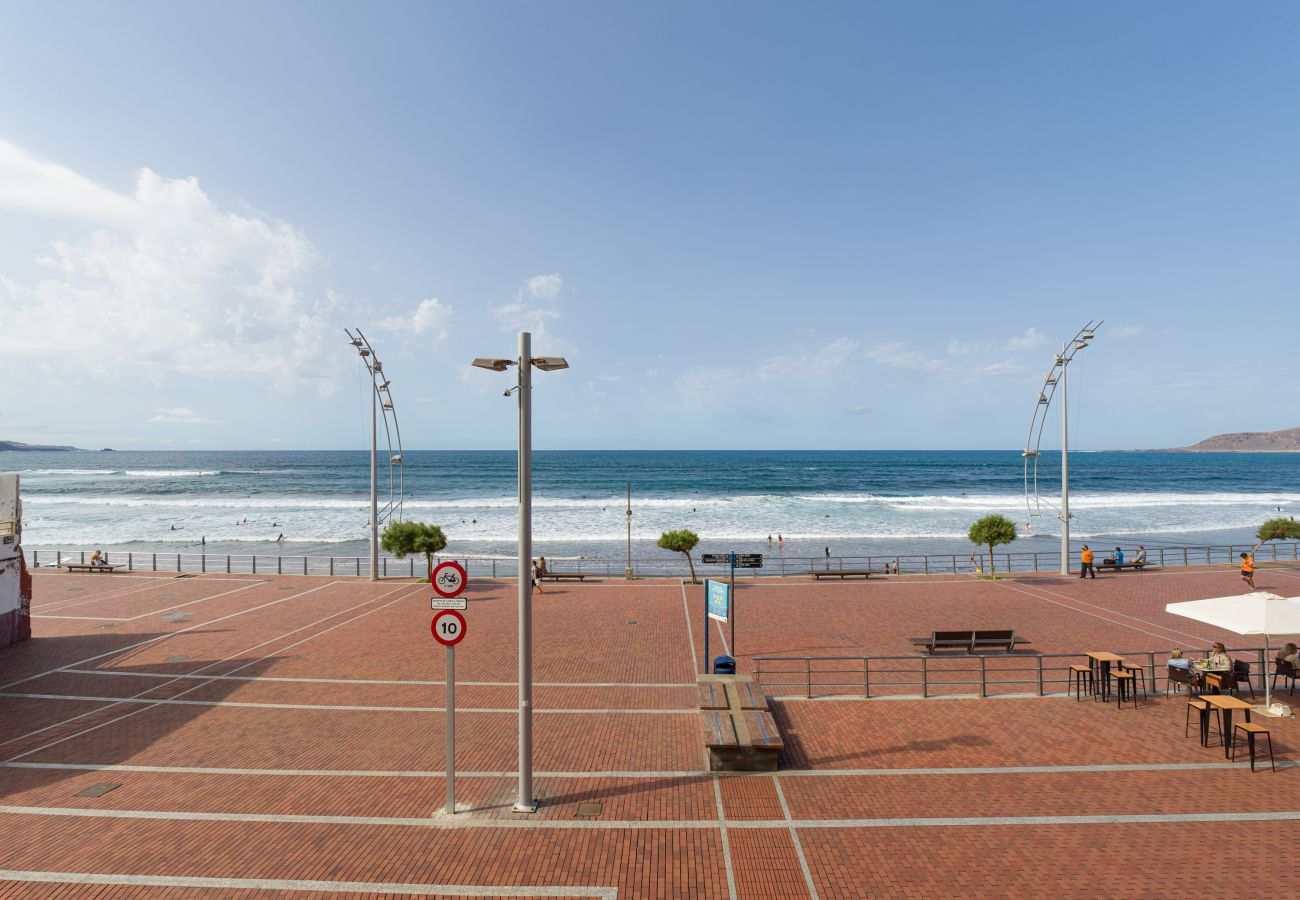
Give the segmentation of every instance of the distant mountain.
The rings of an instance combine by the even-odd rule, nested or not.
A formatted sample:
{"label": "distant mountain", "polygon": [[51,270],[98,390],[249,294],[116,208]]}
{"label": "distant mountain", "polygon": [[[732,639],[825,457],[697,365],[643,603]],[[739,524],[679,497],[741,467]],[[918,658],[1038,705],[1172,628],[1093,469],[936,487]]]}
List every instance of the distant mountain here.
{"label": "distant mountain", "polygon": [[1214,436],[1188,447],[1178,449],[1187,452],[1300,452],[1300,427],[1270,432],[1227,433]]}
{"label": "distant mountain", "polygon": [[81,449],[73,446],[54,446],[29,444],[21,442],[0,440],[0,451],[77,451]]}

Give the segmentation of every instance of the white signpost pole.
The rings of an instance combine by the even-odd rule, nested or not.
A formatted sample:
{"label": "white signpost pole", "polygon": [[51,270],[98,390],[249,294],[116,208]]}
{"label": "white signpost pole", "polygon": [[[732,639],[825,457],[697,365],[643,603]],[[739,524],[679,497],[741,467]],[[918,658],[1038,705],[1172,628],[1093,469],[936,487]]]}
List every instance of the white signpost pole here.
{"label": "white signpost pole", "polygon": [[446,768],[446,811],[448,815],[454,815],[456,811],[455,806],[455,644],[446,647]]}
{"label": "white signpost pole", "polygon": [[462,595],[467,583],[466,571],[455,561],[445,561],[433,570],[432,587],[436,595],[430,603],[435,613],[431,626],[433,637],[446,648],[445,706],[446,714],[446,813],[453,816],[456,812],[455,797],[455,645],[464,638],[467,630],[466,622],[458,610],[466,610],[466,599]]}

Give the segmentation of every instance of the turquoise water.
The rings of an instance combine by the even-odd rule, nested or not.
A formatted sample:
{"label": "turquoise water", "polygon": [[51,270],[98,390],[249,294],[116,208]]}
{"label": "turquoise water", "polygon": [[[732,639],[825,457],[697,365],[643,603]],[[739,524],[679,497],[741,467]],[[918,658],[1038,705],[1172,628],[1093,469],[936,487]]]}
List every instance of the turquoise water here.
{"label": "turquoise water", "polygon": [[[966,551],[965,530],[979,515],[999,511],[1021,524],[1020,550],[1054,546],[1058,525],[1054,508],[1026,506],[1022,457],[1015,451],[558,451],[535,453],[535,533],[539,551],[557,555],[620,555],[626,536],[626,483],[633,482],[633,537],[643,554],[662,530],[689,526],[714,546],[763,548],[768,534],[784,536],[787,553],[865,553]],[[361,553],[367,521],[368,454],[359,452],[166,452],[0,453],[0,470],[21,473],[25,506],[25,544],[30,547],[101,546],[191,550],[204,538],[212,552],[275,552],[278,535],[282,553]],[[1300,455],[1082,452],[1071,454],[1072,534],[1078,538],[1171,546],[1244,539],[1267,515],[1300,510]],[[513,552],[516,510],[515,455],[510,452],[406,452],[406,517],[442,524],[458,553],[505,554]],[[1059,490],[1057,460],[1048,454],[1041,462],[1040,485],[1046,500]],[[387,498],[387,468],[381,470],[381,496]]]}

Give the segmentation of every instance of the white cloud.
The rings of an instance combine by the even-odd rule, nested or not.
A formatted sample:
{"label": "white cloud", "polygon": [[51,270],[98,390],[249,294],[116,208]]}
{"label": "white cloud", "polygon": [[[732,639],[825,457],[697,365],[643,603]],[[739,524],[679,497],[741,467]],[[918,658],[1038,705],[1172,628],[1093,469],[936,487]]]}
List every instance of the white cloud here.
{"label": "white cloud", "polygon": [[563,287],[563,280],[560,274],[556,273],[532,276],[526,279],[522,287],[523,293],[531,299],[536,299],[550,301],[557,299]]}
{"label": "white cloud", "polygon": [[557,339],[548,329],[547,323],[562,317],[557,304],[563,285],[563,279],[558,273],[530,276],[522,282],[513,302],[494,309],[493,313],[501,329],[509,332],[526,331],[532,334],[534,348],[539,351],[553,354],[571,352],[571,345]]}
{"label": "white cloud", "polygon": [[432,331],[438,340],[444,340],[448,335],[448,325],[453,312],[452,306],[442,304],[438,298],[431,298],[422,301],[411,315],[390,317],[379,322],[379,327],[386,330],[414,334],[422,334]]}
{"label": "white cloud", "polygon": [[1013,336],[1000,346],[992,342],[986,341],[964,341],[956,339],[950,340],[947,346],[947,352],[951,355],[966,355],[987,354],[1020,350],[1033,349],[1046,343],[1047,338],[1033,327],[1029,327],[1023,335]]}
{"label": "white cloud", "polygon": [[1010,338],[1003,347],[1005,351],[1032,349],[1041,346],[1047,342],[1047,338],[1031,326],[1023,335]]}
{"label": "white cloud", "polygon": [[852,359],[861,346],[855,340],[843,336],[818,350],[771,357],[763,361],[758,370],[758,377],[765,380],[776,379],[783,380],[809,378],[822,378],[830,375]]}
{"label": "white cloud", "polygon": [[132,194],[118,194],[59,164],[38,160],[16,146],[0,140],[0,209],[71,220],[69,227],[89,235],[52,240],[53,254],[40,259],[48,274],[27,284],[0,275],[0,307],[6,309],[0,351],[7,359],[21,359],[54,372],[72,371],[110,379],[131,371],[259,375],[284,388],[322,377],[321,348],[335,332],[308,297],[303,283],[317,256],[306,237],[292,225],[249,211],[234,213],[220,210],[192,178],[165,178],[146,168],[138,171]]}
{"label": "white cloud", "polygon": [[1023,371],[1023,367],[1012,359],[981,365],[954,365],[946,359],[929,357],[911,348],[903,342],[890,342],[869,347],[865,355],[874,362],[890,367],[945,378],[964,380],[1017,374]]}
{"label": "white cloud", "polygon": [[148,423],[173,424],[216,424],[211,420],[202,417],[189,408],[179,407],[177,408],[158,408],[154,410],[154,415],[148,419]]}
{"label": "white cloud", "polygon": [[1107,334],[1119,339],[1125,339],[1135,337],[1143,333],[1144,330],[1142,325],[1132,324],[1113,326],[1105,330]]}
{"label": "white cloud", "polygon": [[945,360],[928,358],[909,348],[904,342],[896,341],[874,345],[866,350],[866,357],[879,364],[904,370],[937,373],[942,373],[955,371]]}

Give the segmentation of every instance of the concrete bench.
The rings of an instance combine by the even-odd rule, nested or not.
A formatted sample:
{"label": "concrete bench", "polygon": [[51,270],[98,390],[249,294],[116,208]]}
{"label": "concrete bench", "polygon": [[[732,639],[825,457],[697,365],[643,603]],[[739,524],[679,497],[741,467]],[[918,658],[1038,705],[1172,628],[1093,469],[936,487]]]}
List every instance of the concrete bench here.
{"label": "concrete bench", "polygon": [[859,577],[868,578],[874,574],[880,574],[877,570],[861,569],[814,569],[806,573],[818,580],[824,577],[838,577],[842,579],[849,577]]}
{"label": "concrete bench", "polygon": [[119,564],[95,563],[60,563],[58,567],[67,569],[69,573],[74,571],[97,572],[103,572],[111,574],[118,568],[123,566]]}
{"label": "concrete bench", "polygon": [[784,743],[778,727],[768,708],[762,689],[746,676],[706,675],[699,678],[701,709],[699,718],[705,744],[708,750],[711,771],[776,771]]}

